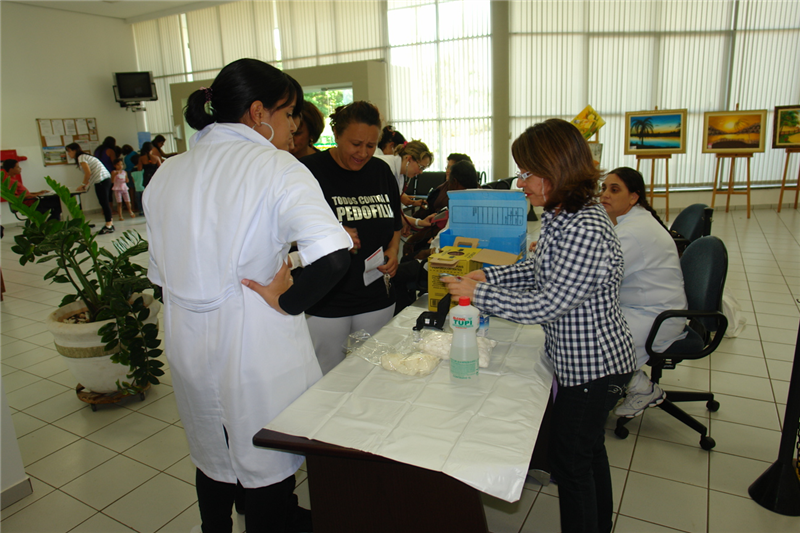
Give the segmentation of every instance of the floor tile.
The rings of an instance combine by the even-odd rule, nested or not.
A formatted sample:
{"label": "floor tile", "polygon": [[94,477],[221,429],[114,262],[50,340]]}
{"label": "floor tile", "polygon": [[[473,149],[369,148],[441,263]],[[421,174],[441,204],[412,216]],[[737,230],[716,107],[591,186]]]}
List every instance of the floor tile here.
{"label": "floor tile", "polygon": [[749,498],[748,488],[769,467],[771,463],[719,452],[715,449],[713,453],[709,454],[710,461],[709,478],[709,488],[715,490]]}
{"label": "floor tile", "polygon": [[6,334],[12,337],[23,340],[48,330],[47,327],[43,322],[35,322],[23,327],[15,328],[6,330]]}
{"label": "floor tile", "polygon": [[559,505],[558,498],[545,494],[539,494],[536,499],[532,507],[529,515],[520,533],[557,533],[561,531]]}
{"label": "floor tile", "polygon": [[63,417],[82,409],[90,410],[90,406],[77,398],[75,391],[71,390],[65,390],[64,392],[30,407],[24,411],[36,417],[51,423]]}
{"label": "floor tile", "polygon": [[77,380],[74,377],[71,372],[72,371],[67,370],[53,375],[47,378],[49,380],[63,385],[71,389],[71,390],[75,390],[78,384]]}
{"label": "floor tile", "polygon": [[167,426],[166,428],[125,451],[124,455],[159,470],[164,470],[189,455],[189,449],[187,439],[183,430],[174,426]]}
{"label": "floor tile", "polygon": [[96,511],[90,507],[59,491],[53,491],[25,508],[2,521],[3,532],[12,533],[40,532],[45,533],[68,531],[93,515]]}
{"label": "floor tile", "polygon": [[739,333],[738,338],[746,339],[751,340],[761,340],[757,325],[754,323],[747,323],[744,327]]}
{"label": "floor tile", "polygon": [[[163,471],[166,473],[193,485],[195,484],[196,474],[196,468],[189,455],[187,456],[166,469]],[[308,477],[305,472],[299,471],[295,475],[299,483]]]}
{"label": "floor tile", "polygon": [[786,283],[777,283],[776,278],[772,276],[756,277],[752,275],[747,276],[750,290],[762,292],[767,292],[786,293],[788,289]]}
{"label": "floor tile", "polygon": [[22,370],[17,370],[7,374],[2,377],[3,383],[3,391],[7,394],[27,386],[40,380],[43,378]]}
{"label": "floor tile", "polygon": [[763,356],[763,352],[761,344],[759,341],[740,338],[724,338],[715,352],[708,357],[713,357],[717,353],[726,353],[740,355],[744,355],[754,357]]}
{"label": "floor tile", "polygon": [[747,533],[758,532],[781,533],[794,533],[800,530],[800,517],[789,517],[773,512],[762,507],[750,498],[744,498],[711,490],[709,496],[709,516],[708,533]]}
{"label": "floor tile", "polygon": [[[771,383],[775,400],[777,404],[787,405],[788,398],[789,382],[784,381],[780,380],[771,380]],[[781,408],[781,414],[783,411]]]}
{"label": "floor tile", "polygon": [[675,369],[665,370],[663,376],[660,381],[660,384],[665,391],[671,387],[677,387],[701,391],[709,391],[709,379],[710,374],[709,370],[679,365]]}
{"label": "floor tile", "polygon": [[86,409],[81,409],[53,422],[54,425],[77,435],[84,437],[99,430],[104,427],[124,417],[132,415],[131,411],[122,407],[110,405],[102,408],[95,412],[91,410],[90,406],[85,405]]}
{"label": "floor tile", "polygon": [[715,400],[721,404],[718,412],[709,413],[710,420],[718,420],[775,430],[780,430],[780,423],[777,410],[774,402],[757,400],[715,393]]}
{"label": "floor tile", "polygon": [[[195,488],[190,485],[165,474],[161,473],[121,498],[105,509],[104,513],[141,533],[153,533],[182,513],[196,500]],[[142,509],[147,509],[146,513],[142,513]]]}
{"label": "floor tile", "polygon": [[632,463],[630,469],[632,471],[703,487],[708,487],[708,469],[709,453],[696,446],[689,446],[673,443],[669,443],[640,436],[637,441]]}
{"label": "floor tile", "polygon": [[765,357],[769,359],[776,359],[786,361],[793,361],[794,359],[795,350],[794,346],[784,344],[769,342],[763,342]]}
{"label": "floor tile", "polygon": [[515,533],[519,531],[525,521],[538,493],[524,489],[518,502],[510,503],[481,493],[484,510],[489,528],[492,533]]}
{"label": "floor tile", "polygon": [[[707,499],[708,489],[642,474],[635,472],[630,472],[628,479],[619,514],[689,532],[705,532],[707,520]],[[676,504],[681,511],[677,512]]]}
{"label": "floor tile", "polygon": [[[33,491],[31,494],[9,506],[2,510],[1,515],[3,521],[8,517],[27,507],[55,490],[54,488],[39,480],[34,477],[30,477]],[[5,527],[5,521],[0,526],[0,530]]]}
{"label": "floor tile", "polygon": [[2,356],[4,364],[10,364],[16,368],[21,368],[20,366],[9,363],[9,360],[21,354],[40,347],[38,345],[22,340],[17,340],[17,341],[6,344],[2,346]]}
{"label": "floor tile", "polygon": [[165,428],[168,424],[150,417],[135,412],[130,415],[115,421],[99,430],[89,435],[88,439],[101,445],[119,452],[125,451]]}
{"label": "floor tile", "polygon": [[621,515],[619,515],[616,520],[614,531],[614,533],[673,533],[679,530],[662,526],[641,520]]}
{"label": "floor tile", "polygon": [[766,363],[763,357],[755,357],[715,352],[705,359],[709,360],[711,370],[718,371],[727,372],[765,378],[769,377]]}
{"label": "floor tile", "polygon": [[625,427],[632,431],[626,439],[619,439],[613,432],[613,430],[606,429],[605,444],[610,466],[628,469],[632,459],[636,442],[637,433],[633,433],[632,429],[638,429],[638,424],[642,420],[636,420],[636,425],[632,422],[628,423]]}
{"label": "floor tile", "polygon": [[16,437],[19,438],[48,424],[47,423],[24,412],[14,412],[11,416],[15,429]]}
{"label": "floor tile", "polygon": [[758,329],[762,340],[773,343],[787,344],[793,346],[796,344],[798,337],[797,330],[791,330],[768,327],[769,326],[759,326]]}
{"label": "floor tile", "polygon": [[27,466],[26,471],[31,475],[36,477],[57,488],[82,475],[115,456],[115,452],[83,439],[81,439]]}
{"label": "floor tile", "polygon": [[118,455],[65,485],[59,489],[67,493],[98,510],[101,510],[158,474],[158,471],[123,456]]}
{"label": "floor tile", "polygon": [[125,526],[119,522],[99,512],[69,532],[70,533],[136,533],[135,531]]}
{"label": "floor tile", "polygon": [[31,365],[25,368],[25,371],[47,379],[52,376],[68,370],[67,364],[64,357],[51,357],[51,358],[36,364]]}
{"label": "floor tile", "polygon": [[752,302],[765,302],[786,305],[795,305],[794,299],[788,292],[784,293],[768,292],[754,291],[751,289]]}
{"label": "floor tile", "polygon": [[773,401],[772,390],[768,379],[763,378],[725,372],[712,372],[711,379],[711,390],[714,394],[719,393],[734,396],[745,397],[758,400]]}
{"label": "floor tile", "polygon": [[161,399],[173,394],[173,388],[170,386],[162,383],[151,387],[145,394],[145,401],[140,401],[138,396],[132,396],[119,403],[129,409],[137,411]]}
{"label": "floor tile", "polygon": [[772,359],[765,359],[768,366],[770,379],[784,381],[791,381],[792,368],[793,366],[792,362]]}
{"label": "floor tile", "polygon": [[774,461],[777,457],[781,433],[778,431],[715,420],[711,424],[710,433],[716,442],[715,452],[720,452],[763,461]]}
{"label": "floor tile", "polygon": [[[185,533],[190,532],[193,526],[201,524],[199,509],[196,503],[195,503],[164,526],[158,530],[158,533]],[[238,533],[237,528],[237,521],[234,519],[234,531]]]}
{"label": "floor tile", "polygon": [[[643,419],[639,434],[647,437],[690,446],[699,446],[700,436],[701,435],[660,409],[656,408],[650,408],[642,415]],[[707,426],[707,420],[700,418],[700,422]]]}
{"label": "floor tile", "polygon": [[788,329],[797,332],[799,322],[797,316],[784,316],[768,312],[757,312],[758,326],[765,326],[782,329]]}
{"label": "floor tile", "polygon": [[57,451],[80,438],[73,434],[56,427],[50,425],[46,425],[41,428],[31,432],[22,437],[18,438],[20,450],[22,456],[23,464],[27,466]]}
{"label": "floor tile", "polygon": [[9,406],[19,410],[23,410],[62,393],[68,389],[62,385],[48,381],[43,379],[21,388],[6,395]]}
{"label": "floor tile", "polygon": [[[16,368],[25,369],[29,367],[56,357],[61,357],[55,350],[47,347],[39,346],[23,341],[19,341],[31,346],[32,348],[12,357],[4,358],[3,363]],[[5,347],[2,349],[5,351]]]}
{"label": "floor tile", "polygon": [[180,420],[174,393],[154,401],[138,410],[139,412],[171,424]]}

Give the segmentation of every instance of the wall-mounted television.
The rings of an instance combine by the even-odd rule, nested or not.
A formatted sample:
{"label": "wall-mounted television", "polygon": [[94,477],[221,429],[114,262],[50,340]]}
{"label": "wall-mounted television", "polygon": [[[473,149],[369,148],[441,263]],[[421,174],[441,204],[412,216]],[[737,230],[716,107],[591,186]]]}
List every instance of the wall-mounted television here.
{"label": "wall-mounted television", "polygon": [[114,92],[116,101],[124,108],[132,104],[137,104],[143,101],[153,101],[158,100],[157,90],[154,82],[152,72],[124,72],[120,73],[114,73]]}

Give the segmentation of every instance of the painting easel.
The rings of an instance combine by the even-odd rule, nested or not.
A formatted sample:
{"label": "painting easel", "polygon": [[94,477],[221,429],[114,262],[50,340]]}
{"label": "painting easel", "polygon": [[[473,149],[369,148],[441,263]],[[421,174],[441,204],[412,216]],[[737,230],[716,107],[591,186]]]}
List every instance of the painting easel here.
{"label": "painting easel", "polygon": [[[660,155],[636,155],[636,156],[637,163],[636,170],[639,171],[641,160],[651,160],[651,175],[650,184],[649,203],[654,209],[653,202],[654,198],[665,198],[666,204],[666,209],[665,220],[669,222],[669,177],[668,164],[672,154]],[[656,194],[654,191],[655,171],[655,160],[665,160],[665,192]]]}
{"label": "painting easel", "polygon": [[[723,153],[721,154],[716,154],[717,160],[716,164],[714,186],[712,194],[712,198],[711,207],[714,208],[715,202],[715,196],[718,194],[727,195],[726,208],[726,213],[729,211],[731,195],[747,195],[747,218],[750,219],[751,201],[750,191],[751,187],[750,161],[753,155],[752,153]],[[746,191],[734,191],[734,179],[735,163],[737,158],[744,158],[747,164],[746,183]],[[728,186],[727,190],[720,188],[718,179],[721,160],[729,157],[731,161]]]}
{"label": "painting easel", "polygon": [[781,212],[784,190],[795,191],[794,209],[797,209],[798,205],[798,196],[800,196],[800,170],[799,168],[797,182],[794,186],[787,186],[786,183],[790,158],[790,154],[795,153],[800,153],[800,148],[786,148],[786,161],[783,174],[778,206],[777,211],[779,213]]}

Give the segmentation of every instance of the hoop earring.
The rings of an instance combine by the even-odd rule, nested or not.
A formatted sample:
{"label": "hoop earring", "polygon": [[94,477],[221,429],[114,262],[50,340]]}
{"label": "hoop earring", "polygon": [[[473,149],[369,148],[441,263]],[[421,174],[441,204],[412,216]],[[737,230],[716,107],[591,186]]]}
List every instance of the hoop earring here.
{"label": "hoop earring", "polygon": [[[271,142],[273,140],[274,134],[274,130],[272,126],[268,123],[264,122],[260,122],[261,125],[269,127],[271,131],[271,134],[267,140]],[[255,123],[252,127],[253,131],[254,129],[255,131],[256,125]]]}

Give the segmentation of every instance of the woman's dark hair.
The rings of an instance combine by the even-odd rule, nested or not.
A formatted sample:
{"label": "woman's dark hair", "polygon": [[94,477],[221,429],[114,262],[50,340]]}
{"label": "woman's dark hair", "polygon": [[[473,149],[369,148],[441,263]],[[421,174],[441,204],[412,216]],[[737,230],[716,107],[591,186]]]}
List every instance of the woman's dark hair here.
{"label": "woman's dark hair", "polygon": [[607,173],[606,177],[611,174],[615,175],[623,182],[630,193],[636,193],[638,196],[637,204],[647,210],[659,223],[665,230],[669,231],[654,209],[650,205],[647,199],[647,195],[645,183],[642,175],[635,169],[628,167],[619,167]]}
{"label": "woman's dark hair", "polygon": [[544,206],[545,210],[552,210],[559,206],[567,212],[574,213],[589,204],[594,203],[597,195],[597,183],[601,173],[594,163],[588,144],[576,127],[570,123],[561,119],[549,119],[528,128],[512,143],[512,155],[518,167],[550,182],[552,186],[552,190]]}
{"label": "woman's dark hair", "polygon": [[462,160],[458,162],[451,167],[450,179],[455,181],[465,189],[475,189],[479,187],[478,182],[478,175],[476,170],[471,161]]}
{"label": "woman's dark hair", "polygon": [[123,154],[127,156],[129,154],[134,151],[133,147],[130,145],[127,144],[123,145],[121,149],[122,153]]}
{"label": "woman's dark hair", "polygon": [[366,101],[357,101],[346,105],[337,107],[334,113],[330,115],[330,124],[335,134],[340,136],[352,122],[361,123],[380,128],[381,124],[380,112],[376,106]]}
{"label": "woman's dark hair", "polygon": [[114,166],[119,163],[125,161],[121,158],[115,158],[112,163]]}
{"label": "woman's dark hair", "polygon": [[309,141],[311,145],[317,142],[324,128],[324,117],[320,110],[312,103],[304,100],[301,116],[302,123],[305,125],[309,133]]}
{"label": "woman's dark hair", "polygon": [[115,149],[116,145],[116,141],[115,138],[109,136],[105,138],[101,144],[102,147],[108,149]]}
{"label": "woman's dark hair", "polygon": [[210,87],[194,91],[189,97],[184,112],[187,123],[197,131],[213,123],[239,123],[254,101],[260,101],[265,108],[272,111],[295,104],[293,116],[302,112],[302,88],[293,78],[274,67],[260,60],[244,58],[230,63],[222,69]]}
{"label": "woman's dark hair", "polygon": [[162,143],[166,141],[166,139],[163,135],[159,134],[152,140],[152,144],[155,145],[159,144],[157,143]]}
{"label": "woman's dark hair", "polygon": [[468,155],[460,153],[452,153],[448,155],[447,159],[448,161],[452,160],[455,163],[462,161],[467,161],[471,163],[473,163],[471,159]]}
{"label": "woman's dark hair", "polygon": [[2,162],[2,166],[3,170],[7,172],[14,168],[17,164],[19,160],[13,159],[7,159]]}
{"label": "woman's dark hair", "polygon": [[76,163],[76,167],[80,169],[80,164],[78,161],[79,155],[90,155],[82,150],[81,146],[77,143],[72,143],[65,146],[65,150],[68,149],[74,151],[74,158]]}
{"label": "woman's dark hair", "polygon": [[392,125],[388,125],[383,128],[380,140],[379,139],[378,148],[382,151],[386,145],[390,143],[394,143],[395,147],[406,143],[406,140],[402,134],[395,130]]}
{"label": "woman's dark hair", "polygon": [[144,143],[143,143],[139,152],[140,156],[142,155],[145,156],[149,156],[150,153],[153,148],[153,146],[151,142],[146,142]]}

